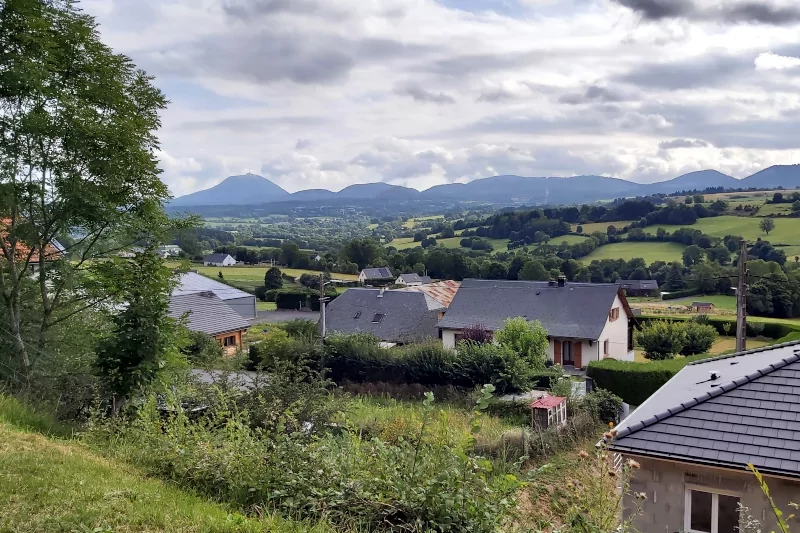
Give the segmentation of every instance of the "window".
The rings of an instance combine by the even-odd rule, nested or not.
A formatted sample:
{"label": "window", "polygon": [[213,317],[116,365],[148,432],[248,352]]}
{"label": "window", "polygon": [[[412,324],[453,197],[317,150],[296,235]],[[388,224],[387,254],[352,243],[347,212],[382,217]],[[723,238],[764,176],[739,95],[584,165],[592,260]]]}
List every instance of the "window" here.
{"label": "window", "polygon": [[228,336],[223,339],[223,346],[227,347],[230,346],[235,346],[236,344],[236,337],[234,336]]}
{"label": "window", "polygon": [[616,308],[612,308],[609,314],[609,319],[610,321],[614,321],[618,319],[619,317],[619,308],[615,307]]}
{"label": "window", "polygon": [[696,533],[737,533],[739,526],[739,516],[738,505],[741,498],[731,493],[726,494],[691,488],[686,490],[684,520],[684,528],[687,532]]}
{"label": "window", "polygon": [[356,311],[353,317],[355,319],[356,319],[360,318],[361,314],[361,311]]}
{"label": "window", "polygon": [[610,352],[609,353],[610,346],[610,342],[609,340],[605,340],[603,343],[603,352],[605,356],[608,356]]}
{"label": "window", "polygon": [[372,321],[372,323],[380,323],[384,317],[384,314],[380,313],[376,313],[373,318]]}

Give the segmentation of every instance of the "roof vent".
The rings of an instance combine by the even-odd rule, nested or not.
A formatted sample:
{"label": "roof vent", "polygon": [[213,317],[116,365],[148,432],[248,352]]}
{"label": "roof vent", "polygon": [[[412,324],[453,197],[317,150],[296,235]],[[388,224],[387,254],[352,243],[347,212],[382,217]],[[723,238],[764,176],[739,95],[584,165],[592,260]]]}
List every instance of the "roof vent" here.
{"label": "roof vent", "polygon": [[714,381],[720,378],[720,374],[719,372],[715,370],[710,370],[712,371],[709,371],[711,381]]}

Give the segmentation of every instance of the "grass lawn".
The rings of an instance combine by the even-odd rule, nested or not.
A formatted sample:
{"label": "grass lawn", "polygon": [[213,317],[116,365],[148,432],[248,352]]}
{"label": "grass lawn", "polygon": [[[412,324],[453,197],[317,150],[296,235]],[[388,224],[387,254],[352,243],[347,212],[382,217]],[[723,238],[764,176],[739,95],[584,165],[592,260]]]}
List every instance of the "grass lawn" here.
{"label": "grass lawn", "polygon": [[308,526],[272,518],[267,515],[263,519],[247,518],[223,505],[213,503],[180,490],[169,484],[147,478],[134,467],[99,457],[77,442],[69,440],[54,440],[33,432],[19,415],[23,408],[13,400],[0,395],[0,480],[0,531],[23,533],[53,532],[106,533],[183,533],[252,532],[299,533],[303,532],[330,533],[330,528]]}
{"label": "grass lawn", "polygon": [[635,258],[643,258],[647,264],[657,261],[680,261],[685,247],[677,243],[667,242],[623,242],[621,243],[615,243],[599,247],[587,256],[581,259],[583,263],[587,264],[594,260],[611,259],[618,259],[629,260]]}
{"label": "grass lawn", "polygon": [[263,302],[259,300],[257,300],[256,305],[257,311],[273,311],[277,309],[276,307],[276,303],[274,302]]}
{"label": "grass lawn", "polygon": [[691,226],[681,226],[657,225],[651,226],[646,229],[649,233],[655,233],[658,227],[662,227],[667,231],[672,232],[681,227],[688,227],[699,230],[709,235],[722,238],[727,235],[733,235],[740,236],[749,241],[755,241],[759,238],[768,241],[774,245],[783,244],[800,246],[800,218],[785,218],[775,219],[775,228],[768,236],[759,229],[760,217],[753,217],[719,216],[701,219]]}
{"label": "grass lawn", "polygon": [[[215,279],[221,270],[225,279],[233,281],[246,282],[251,281],[263,285],[264,277],[269,267],[265,266],[238,266],[224,267],[198,266],[192,265],[192,269],[196,270],[200,273]],[[282,273],[299,278],[304,272],[318,276],[321,272],[302,269],[283,268],[279,267]],[[350,274],[332,273],[332,278],[350,281],[354,281],[358,279],[357,275]]]}
{"label": "grass lawn", "polygon": [[[581,224],[584,234],[590,234],[595,232],[599,232],[606,233],[608,226],[613,225],[615,228],[620,229],[632,223],[634,221],[616,221],[612,222],[604,222]],[[572,230],[576,231],[578,224],[572,224]]]}
{"label": "grass lawn", "polygon": [[564,235],[551,238],[551,240],[546,244],[553,245],[559,245],[565,242],[569,245],[579,244],[585,241],[591,237],[580,235]]}
{"label": "grass lawn", "polygon": [[386,246],[390,246],[394,247],[399,250],[414,248],[422,245],[420,242],[414,242],[413,238],[409,237],[407,238],[397,238],[389,242]]}

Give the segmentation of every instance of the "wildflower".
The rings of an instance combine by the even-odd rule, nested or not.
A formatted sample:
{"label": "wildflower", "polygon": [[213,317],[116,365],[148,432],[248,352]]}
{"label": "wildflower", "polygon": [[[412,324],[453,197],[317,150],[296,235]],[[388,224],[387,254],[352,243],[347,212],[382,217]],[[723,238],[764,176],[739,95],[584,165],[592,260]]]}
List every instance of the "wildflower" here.
{"label": "wildflower", "polygon": [[614,422],[612,421],[611,420],[608,424],[609,428],[612,429],[614,428]]}
{"label": "wildflower", "polygon": [[580,451],[579,456],[583,459],[585,459],[589,457],[589,455],[585,450],[581,450],[583,451]]}
{"label": "wildflower", "polygon": [[628,466],[633,469],[638,469],[640,468],[640,464],[636,461],[632,459],[631,458],[628,462]]}

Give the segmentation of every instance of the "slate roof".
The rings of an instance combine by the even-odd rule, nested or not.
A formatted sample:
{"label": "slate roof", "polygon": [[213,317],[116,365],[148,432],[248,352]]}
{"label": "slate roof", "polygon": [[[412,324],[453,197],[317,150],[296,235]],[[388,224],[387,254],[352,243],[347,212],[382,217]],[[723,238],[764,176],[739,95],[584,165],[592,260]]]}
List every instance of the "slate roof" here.
{"label": "slate roof", "polygon": [[419,286],[398,288],[391,290],[414,291],[423,292],[440,303],[445,307],[449,307],[460,286],[460,282],[451,280],[446,280],[438,282],[429,283]]}
{"label": "slate roof", "polygon": [[431,278],[428,276],[421,276],[415,273],[409,273],[407,274],[401,274],[399,277],[403,282],[408,283],[421,283],[425,284],[427,283],[431,283]]}
{"label": "slate roof", "polygon": [[637,290],[655,290],[659,289],[657,281],[653,280],[618,280],[617,283],[620,287],[624,289]]}
{"label": "slate roof", "polygon": [[708,306],[713,307],[713,304],[709,302],[695,301],[692,304],[693,307]]}
{"label": "slate roof", "polygon": [[[353,333],[362,332],[371,333],[383,341],[398,343],[414,342],[439,337],[436,327],[439,312],[446,310],[443,305],[422,292],[398,290],[389,290],[352,288],[340,295],[326,306],[326,325],[329,332]],[[384,315],[379,322],[373,322],[376,314]]]}
{"label": "slate roof", "polygon": [[212,335],[241,330],[249,328],[249,322],[242,317],[213,293],[205,292],[170,296],[169,315],[178,320],[184,313],[189,312],[187,327],[193,331],[199,331]]}
{"label": "slate roof", "polygon": [[364,273],[366,279],[373,279],[380,280],[387,279],[395,277],[394,276],[391,270],[387,267],[383,267],[379,268],[366,268],[361,271]]}
{"label": "slate roof", "polygon": [[[505,319],[521,316],[529,320],[539,320],[550,336],[568,338],[596,340],[600,337],[615,298],[618,294],[625,300],[617,284],[566,283],[562,288],[545,282],[466,279],[463,282],[438,327],[448,329],[460,329],[479,324],[490,330],[502,329]],[[627,314],[631,316],[630,309],[626,308]]]}
{"label": "slate roof", "polygon": [[224,253],[214,253],[216,254],[211,254],[204,256],[204,262],[218,263],[222,263],[229,255]]}
{"label": "slate roof", "polygon": [[[616,438],[608,446],[614,451],[701,464],[741,469],[753,463],[761,472],[800,477],[800,353],[800,342],[793,342],[695,362],[685,367],[618,426]],[[712,371],[717,373],[717,379],[711,379]]]}
{"label": "slate roof", "polygon": [[188,272],[181,275],[179,279],[178,284],[172,293],[172,296],[212,291],[220,300],[227,300],[243,298],[256,298],[253,295],[194,272]]}

